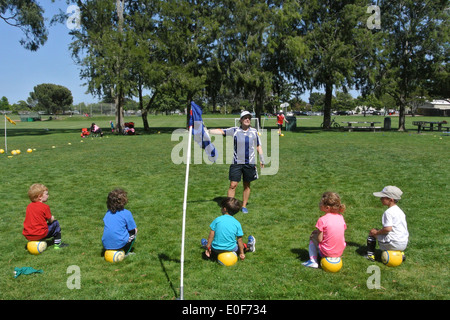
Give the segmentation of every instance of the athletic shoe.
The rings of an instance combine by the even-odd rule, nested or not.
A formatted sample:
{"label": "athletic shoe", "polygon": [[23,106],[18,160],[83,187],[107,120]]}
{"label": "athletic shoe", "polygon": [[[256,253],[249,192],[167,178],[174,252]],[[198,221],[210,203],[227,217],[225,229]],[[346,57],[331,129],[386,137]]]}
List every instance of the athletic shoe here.
{"label": "athletic shoe", "polygon": [[248,209],[246,207],[242,207],[241,211],[245,214],[249,213],[248,212]]}
{"label": "athletic shoe", "polygon": [[254,236],[250,235],[248,238],[248,241],[247,246],[250,252],[255,252],[256,250],[255,243],[256,245],[256,240]]}
{"label": "athletic shoe", "polygon": [[405,253],[403,251],[401,252],[402,256],[402,261],[403,263],[406,259]]}
{"label": "athletic shoe", "polygon": [[366,254],[365,257],[367,259],[373,262],[377,261],[375,259],[375,255],[373,254]]}
{"label": "athletic shoe", "polygon": [[68,244],[62,242],[58,244],[54,244],[54,249],[56,250],[60,250],[58,249],[63,248],[69,246]]}
{"label": "athletic shoe", "polygon": [[206,249],[208,241],[207,243],[207,240],[204,238],[202,238],[201,241],[201,246]]}
{"label": "athletic shoe", "polygon": [[302,263],[303,266],[308,267],[314,268],[318,268],[318,264],[317,262],[312,260],[308,260],[307,262]]}

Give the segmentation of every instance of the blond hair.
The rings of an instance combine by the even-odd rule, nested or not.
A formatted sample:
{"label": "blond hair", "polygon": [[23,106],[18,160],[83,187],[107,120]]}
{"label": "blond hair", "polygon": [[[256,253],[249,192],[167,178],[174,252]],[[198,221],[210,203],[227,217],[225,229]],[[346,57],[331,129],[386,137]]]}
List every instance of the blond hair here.
{"label": "blond hair", "polygon": [[32,185],[31,185],[28,191],[28,195],[31,201],[33,202],[37,202],[39,199],[39,197],[43,195],[45,191],[48,191],[48,189],[45,185],[37,183]]}
{"label": "blond hair", "polygon": [[342,205],[340,196],[337,193],[333,192],[324,192],[322,196],[320,203],[321,206],[327,206],[335,213],[342,213],[344,212],[346,208],[345,204],[343,204]]}

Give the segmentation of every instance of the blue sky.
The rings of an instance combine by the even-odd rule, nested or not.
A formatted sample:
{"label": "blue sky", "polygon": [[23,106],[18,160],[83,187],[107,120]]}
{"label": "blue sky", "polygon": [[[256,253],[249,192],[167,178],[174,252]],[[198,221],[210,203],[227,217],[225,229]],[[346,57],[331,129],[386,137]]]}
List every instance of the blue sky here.
{"label": "blue sky", "polygon": [[98,98],[86,93],[86,88],[79,76],[79,68],[73,61],[68,47],[71,41],[70,31],[65,24],[60,24],[53,26],[49,26],[51,17],[61,9],[65,12],[68,7],[64,0],[57,0],[54,4],[49,0],[38,1],[45,10],[44,15],[47,19],[46,23],[49,31],[48,39],[44,46],[34,52],[27,50],[21,46],[19,42],[24,36],[20,29],[8,25],[1,20],[0,25],[0,98],[4,96],[7,97],[10,104],[27,99],[35,86],[42,83],[51,83],[64,86],[71,90],[74,100],[74,105],[82,102],[89,103],[97,102]]}

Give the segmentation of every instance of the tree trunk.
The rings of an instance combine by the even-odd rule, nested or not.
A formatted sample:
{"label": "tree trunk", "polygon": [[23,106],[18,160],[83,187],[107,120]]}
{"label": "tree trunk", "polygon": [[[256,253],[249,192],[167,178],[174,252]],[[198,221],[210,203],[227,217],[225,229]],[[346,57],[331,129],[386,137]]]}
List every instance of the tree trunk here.
{"label": "tree trunk", "polygon": [[403,101],[400,103],[399,110],[399,126],[398,131],[406,131],[405,122],[405,105]]}
{"label": "tree trunk", "polygon": [[155,91],[152,96],[146,107],[141,110],[142,112],[142,118],[144,126],[144,130],[146,131],[150,131],[150,128],[148,122],[148,115],[149,111],[153,105],[154,100],[155,100],[158,93],[158,91]]}
{"label": "tree trunk", "polygon": [[264,86],[263,84],[259,86],[257,90],[256,101],[255,115],[261,125],[261,113],[263,109],[264,105],[265,95],[265,91]]}
{"label": "tree trunk", "polygon": [[[117,130],[120,134],[123,133],[124,123],[124,112],[123,108],[124,98],[124,94],[123,89],[119,83],[116,87],[114,98],[116,107],[116,115],[115,120],[116,122]],[[123,23],[124,19],[123,14],[124,4],[124,0],[116,0],[116,7],[118,19],[118,30],[121,34],[123,31]],[[121,63],[121,59],[120,54],[117,58],[117,68],[120,78]]]}
{"label": "tree trunk", "polygon": [[331,84],[326,84],[325,87],[325,96],[324,107],[323,124],[323,128],[326,129],[330,129],[331,123],[331,113],[332,95],[333,85]]}
{"label": "tree trunk", "polygon": [[123,93],[121,89],[119,89],[119,91],[114,97],[116,109],[115,120],[116,124],[117,132],[122,133],[123,133],[124,123],[124,119],[123,100],[124,100]]}

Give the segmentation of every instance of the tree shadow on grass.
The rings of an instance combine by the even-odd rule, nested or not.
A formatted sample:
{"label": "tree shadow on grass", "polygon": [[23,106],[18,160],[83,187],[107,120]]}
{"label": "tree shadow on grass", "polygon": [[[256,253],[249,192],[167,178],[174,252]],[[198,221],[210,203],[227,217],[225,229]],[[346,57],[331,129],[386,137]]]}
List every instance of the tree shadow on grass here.
{"label": "tree shadow on grass", "polygon": [[81,128],[79,129],[53,129],[45,128],[23,129],[18,129],[14,128],[12,129],[8,128],[7,133],[8,137],[25,136],[44,136],[53,134],[70,133],[77,133],[81,134]]}
{"label": "tree shadow on grass", "polygon": [[[81,134],[82,130],[81,129],[85,127],[89,130],[89,126],[84,126],[80,126],[80,128],[15,128],[14,126],[10,126],[7,130],[8,137],[25,136],[45,136],[53,134]],[[174,132],[178,128],[174,127],[151,127],[149,131],[146,131],[141,128],[136,128],[136,135],[145,135],[166,134],[170,134]],[[111,130],[107,128],[102,128],[104,135],[111,135]],[[122,136],[122,134],[114,133],[113,135],[118,135]],[[133,134],[129,136],[134,136]]]}

